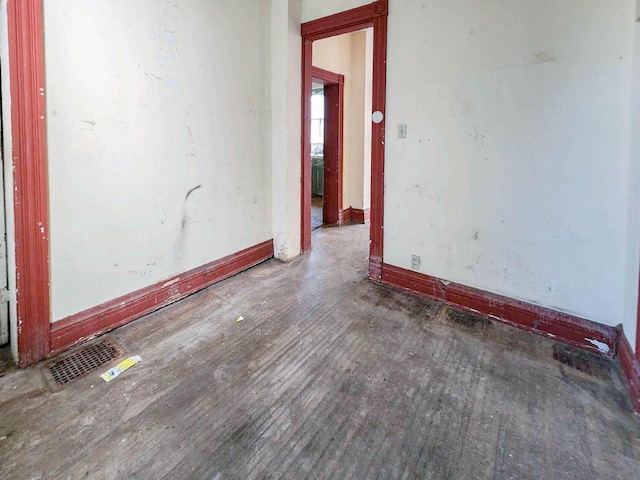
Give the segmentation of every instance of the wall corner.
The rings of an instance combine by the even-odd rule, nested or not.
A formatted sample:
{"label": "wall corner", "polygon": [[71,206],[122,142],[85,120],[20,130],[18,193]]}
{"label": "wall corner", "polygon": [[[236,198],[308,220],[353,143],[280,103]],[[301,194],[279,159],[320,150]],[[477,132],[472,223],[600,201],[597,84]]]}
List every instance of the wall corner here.
{"label": "wall corner", "polygon": [[300,163],[301,151],[301,39],[300,31],[302,10],[302,0],[272,0],[271,5],[271,22],[270,26],[271,56],[271,139],[272,213],[274,248],[274,256],[283,261],[289,261],[300,255],[301,205],[301,167]]}

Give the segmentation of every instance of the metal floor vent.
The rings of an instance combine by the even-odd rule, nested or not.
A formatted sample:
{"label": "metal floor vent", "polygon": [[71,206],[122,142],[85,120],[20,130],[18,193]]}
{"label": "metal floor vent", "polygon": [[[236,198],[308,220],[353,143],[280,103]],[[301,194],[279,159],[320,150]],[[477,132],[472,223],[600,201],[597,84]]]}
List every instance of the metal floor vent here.
{"label": "metal floor vent", "polygon": [[96,343],[82,348],[60,360],[50,363],[48,369],[57,385],[63,385],[107,363],[123,354],[122,348],[110,340],[106,339]]}

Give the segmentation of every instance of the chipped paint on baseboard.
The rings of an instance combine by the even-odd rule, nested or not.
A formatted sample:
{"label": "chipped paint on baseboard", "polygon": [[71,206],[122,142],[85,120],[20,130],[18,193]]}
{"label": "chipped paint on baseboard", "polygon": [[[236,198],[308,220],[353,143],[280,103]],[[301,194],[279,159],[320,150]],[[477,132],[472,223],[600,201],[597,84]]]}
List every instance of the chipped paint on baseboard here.
{"label": "chipped paint on baseboard", "polygon": [[163,284],[161,288],[165,288],[172,285],[177,283],[180,282],[180,277],[177,277]]}
{"label": "chipped paint on baseboard", "polygon": [[599,350],[604,353],[609,353],[610,351],[610,347],[606,344],[602,342],[598,341],[594,339],[585,338],[585,340],[595,346]]}

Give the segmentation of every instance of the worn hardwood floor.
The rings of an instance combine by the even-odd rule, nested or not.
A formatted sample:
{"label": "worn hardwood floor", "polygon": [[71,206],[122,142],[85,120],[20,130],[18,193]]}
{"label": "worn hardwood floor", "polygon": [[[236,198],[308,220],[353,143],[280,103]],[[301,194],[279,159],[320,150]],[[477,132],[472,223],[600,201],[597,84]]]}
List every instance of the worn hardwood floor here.
{"label": "worn hardwood floor", "polygon": [[574,479],[640,479],[640,422],[633,416],[618,366],[608,359],[593,357],[536,336],[374,284],[366,279],[367,225],[315,230],[313,254],[287,265],[272,260],[110,334],[130,352],[142,356],[143,361],[109,384],[98,378],[103,368],[56,391],[48,389],[40,366],[25,370],[5,369],[0,380],[0,479],[128,478],[159,479],[285,478]]}
{"label": "worn hardwood floor", "polygon": [[312,230],[315,230],[323,225],[323,197],[312,197],[311,218]]}

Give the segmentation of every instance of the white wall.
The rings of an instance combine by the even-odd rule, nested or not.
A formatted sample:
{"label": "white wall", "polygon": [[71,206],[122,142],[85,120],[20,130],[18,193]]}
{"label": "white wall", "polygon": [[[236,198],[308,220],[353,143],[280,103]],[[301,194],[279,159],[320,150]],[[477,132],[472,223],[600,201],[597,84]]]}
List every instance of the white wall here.
{"label": "white wall", "polygon": [[45,4],[45,33],[50,191],[52,308],[54,321],[272,238],[270,147],[270,86],[264,84],[270,73],[269,4],[261,0],[226,1],[190,0],[48,0]]}
{"label": "white wall", "polygon": [[352,75],[352,34],[346,34],[313,42],[312,62],[314,66],[336,73],[344,75],[345,79],[344,92],[344,106],[343,113],[344,117],[343,134],[343,209],[350,208],[352,192],[351,181],[352,148],[352,144],[363,143],[363,138],[354,127],[353,122],[354,114],[353,110],[354,83]]}
{"label": "white wall", "polygon": [[372,0],[302,0],[302,22],[306,22],[345,11],[353,8],[372,3]]}
{"label": "white wall", "polygon": [[[366,39],[372,35],[369,29],[315,41],[313,45],[313,65],[320,68],[344,75],[345,79],[344,92],[343,163],[343,208],[369,209],[370,197],[371,124],[370,120],[371,102],[371,75],[372,45]],[[365,183],[368,194],[365,198]],[[370,69],[367,73],[367,65]]]}
{"label": "white wall", "polygon": [[411,254],[421,255],[424,273],[582,316],[611,326],[623,322],[629,331],[635,319],[624,318],[625,266],[627,259],[627,189],[629,170],[629,114],[634,0],[492,1],[486,2],[410,0],[393,3],[389,20],[388,94],[387,119],[389,133],[400,123],[408,123],[409,137],[403,140],[389,134],[386,141],[385,262],[409,269]]}
{"label": "white wall", "polygon": [[629,227],[627,235],[627,254],[625,292],[625,317],[627,321],[624,326],[626,335],[635,348],[633,340],[637,334],[636,324],[633,320],[637,314],[638,296],[638,268],[640,264],[640,137],[638,133],[640,129],[640,22],[636,22],[634,26],[634,40],[632,90],[631,115],[631,129],[630,133],[631,149],[629,177],[628,216]]}
{"label": "white wall", "polygon": [[[371,116],[372,86],[372,63],[373,55],[372,42],[367,41],[372,38],[372,28],[351,34],[351,54],[352,62],[351,73],[353,94],[351,98],[352,126],[354,132],[359,132],[357,136],[358,141],[352,141],[350,155],[352,159],[350,166],[350,206],[356,209],[365,210],[370,209],[370,186],[371,138],[372,125],[370,120]],[[369,195],[364,194],[368,190]],[[371,68],[367,72],[367,67]]]}
{"label": "white wall", "polygon": [[[634,0],[465,1],[405,0],[390,5],[386,167],[385,262],[408,268],[410,254],[422,255],[422,272],[614,325],[621,322],[634,344],[638,251],[637,184],[630,175],[637,170],[637,144],[631,139]],[[282,259],[291,259],[299,248],[299,152],[295,132],[299,119],[299,23],[371,2],[352,0],[273,0],[270,12],[264,2],[207,2],[203,0],[151,1],[113,1],[49,0],[45,5],[50,151],[53,306],[55,320],[274,236]],[[395,139],[396,124],[408,124],[408,139]],[[247,139],[247,128],[272,134]],[[186,191],[203,184],[185,204]],[[275,80],[284,65],[287,79]],[[278,172],[290,179],[280,183]],[[197,68],[203,75],[189,76]]]}
{"label": "white wall", "polygon": [[271,74],[270,90],[271,94],[271,145],[273,212],[273,222],[272,226],[275,252],[277,258],[283,261],[288,261],[300,255],[301,199],[301,96],[301,43],[300,36],[301,14],[301,0],[271,0],[271,46],[270,50]]}

